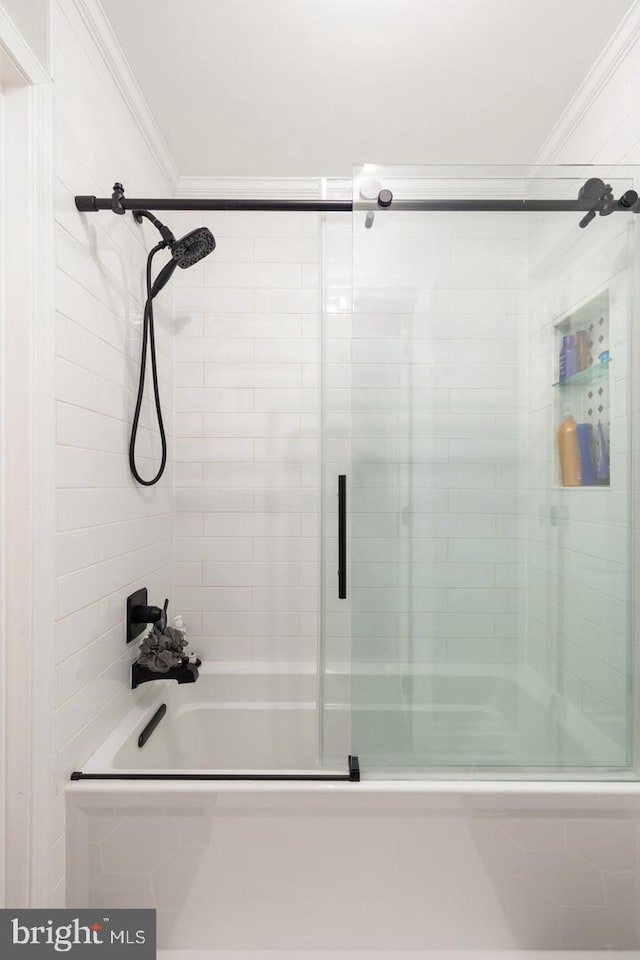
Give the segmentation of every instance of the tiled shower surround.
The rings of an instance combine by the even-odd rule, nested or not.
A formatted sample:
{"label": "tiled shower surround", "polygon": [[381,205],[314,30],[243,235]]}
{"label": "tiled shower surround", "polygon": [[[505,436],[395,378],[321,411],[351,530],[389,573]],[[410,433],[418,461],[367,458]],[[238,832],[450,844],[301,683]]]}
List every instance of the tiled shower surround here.
{"label": "tiled shower surround", "polygon": [[[319,297],[318,270],[321,223],[318,214],[219,213],[207,218],[217,240],[216,252],[196,266],[177,275],[175,294],[176,340],[175,369],[176,438],[175,445],[175,609],[183,612],[196,650],[204,659],[316,660],[318,642]],[[186,232],[199,222],[197,214],[175,216],[176,230]]]}
{"label": "tiled shower surround", "polygon": [[[208,657],[228,659],[316,659],[318,618],[319,299],[317,269],[321,239],[328,265],[351,258],[350,225],[323,225],[315,215],[223,214],[210,217],[218,245],[212,257],[178,277],[176,292],[176,606],[185,613],[197,649]],[[524,398],[521,370],[525,330],[524,267],[527,245],[519,223],[496,217],[415,220],[407,237],[400,222],[390,264],[388,236],[377,254],[374,230],[367,249],[359,248],[363,268],[377,285],[370,310],[358,303],[353,320],[329,277],[326,364],[326,459],[330,465],[341,458],[351,417],[354,434],[351,453],[361,466],[357,485],[375,487],[378,473],[396,457],[411,425],[398,422],[397,439],[389,435],[385,410],[376,424],[376,408],[397,406],[403,365],[409,360],[426,387],[418,394],[424,408],[413,427],[423,439],[411,449],[428,503],[417,509],[425,530],[423,563],[439,573],[414,598],[440,636],[426,635],[418,658],[442,657],[453,662],[514,662],[521,654],[523,592],[517,566],[517,466]],[[389,583],[380,564],[376,583],[355,582],[352,595],[371,637],[371,659],[403,658],[381,628],[400,617],[403,598],[392,582],[398,558],[388,554]],[[354,550],[395,535],[394,518],[373,490],[353,498]],[[181,230],[194,227],[197,216],[181,217]],[[331,603],[329,617],[339,617],[337,604]],[[404,290],[410,302],[397,304]]]}
{"label": "tiled shower surround", "polygon": [[[133,187],[162,194],[168,187],[96,48],[73,0],[60,0],[54,4],[56,198],[55,221],[55,365],[56,449],[56,621],[51,633],[55,656],[52,783],[46,784],[52,800],[50,887],[55,904],[64,898],[64,788],[73,769],[82,764],[131,707],[130,664],[134,654],[124,644],[125,599],[138,585],[148,585],[151,602],[160,602],[172,593],[172,464],[157,487],[143,490],[132,485],[126,456],[139,357],[144,267],[153,232],[146,226],[140,229],[130,217],[86,219],[78,215],[73,199],[80,183],[96,194],[113,181],[114,168]],[[169,301],[163,300],[156,311],[160,379],[171,451],[173,445],[172,404],[173,338]],[[140,448],[145,471],[151,471],[149,455],[157,449],[151,432],[152,412],[147,402],[141,416]]]}
{"label": "tiled shower surround", "polygon": [[[324,475],[327,518],[325,657],[330,661],[348,661],[348,636],[355,638],[357,660],[465,665],[529,665],[554,687],[562,684],[574,706],[623,744],[626,620],[612,605],[624,603],[626,568],[621,555],[611,555],[624,502],[628,468],[622,440],[626,413],[624,307],[613,304],[614,335],[619,360],[614,382],[614,469],[612,489],[553,491],[557,409],[551,388],[556,362],[552,322],[613,275],[607,257],[619,263],[620,232],[610,220],[599,234],[579,235],[584,247],[568,290],[561,266],[540,266],[540,248],[557,249],[544,221],[504,214],[391,216],[369,231],[347,218],[324,223],[317,215],[219,213],[208,219],[217,239],[216,253],[188,271],[177,271],[175,294],[175,608],[185,615],[195,649],[208,660],[317,660],[319,621],[319,431],[324,430]],[[341,469],[350,472],[352,582],[347,605],[335,598],[335,499],[331,482]],[[540,555],[540,527],[555,498],[570,515],[580,506],[583,522],[574,532],[584,539],[561,557],[566,569],[536,573],[553,561],[551,540]],[[546,606],[565,609],[561,624],[540,628]],[[185,232],[200,222],[197,214],[174,216],[175,231]],[[411,523],[411,552],[404,556],[398,524]],[[592,640],[577,660],[569,655],[577,633]],[[590,615],[577,596],[586,589],[598,611]],[[529,518],[524,507],[533,493],[537,508]],[[320,378],[324,388],[324,412],[320,410]],[[527,607],[526,583],[536,602]],[[597,274],[587,258],[600,258]],[[547,413],[539,428],[539,406]]]}
{"label": "tiled shower surround", "polygon": [[[64,898],[64,786],[71,770],[80,767],[132,705],[127,669],[134,651],[124,651],[122,614],[126,593],[145,582],[156,602],[168,595],[190,625],[194,646],[206,658],[232,660],[316,660],[318,642],[319,474],[320,255],[329,266],[333,241],[316,216],[220,213],[206,218],[219,244],[209,259],[176,277],[159,301],[156,315],[170,464],[161,486],[143,491],[131,485],[126,454],[138,359],[145,253],[155,236],[152,228],[106,214],[79,217],[71,199],[76,191],[105,195],[116,176],[124,180],[130,195],[169,195],[173,189],[134,122],[72,0],[54,3],[57,172],[57,278],[58,618],[56,629],[55,783],[52,828],[52,903]],[[438,635],[423,638],[421,654],[455,664],[527,662],[551,681],[561,675],[566,698],[611,732],[610,690],[618,697],[624,670],[618,630],[603,643],[602,625],[592,618],[588,642],[566,644],[573,659],[561,661],[531,603],[524,628],[525,599],[556,571],[531,563],[527,591],[511,563],[524,538],[502,493],[516,499],[518,484],[506,455],[520,440],[495,434],[493,460],[464,432],[471,416],[492,418],[492,428],[517,426],[525,380],[497,382],[497,368],[512,378],[523,347],[518,326],[527,316],[519,296],[522,237],[504,236],[489,217],[479,238],[461,232],[444,239],[448,256],[432,272],[439,293],[412,300],[409,311],[447,353],[413,357],[412,366],[425,376],[448,405],[437,413],[448,430],[448,459],[425,464],[434,495],[441,553],[421,562],[437,565],[441,581],[419,599]],[[612,911],[626,915],[616,930],[622,945],[633,908],[633,844],[618,843],[631,829],[598,814],[590,822],[599,852],[578,847],[567,826],[533,831],[485,872],[500,887],[499,902],[513,906],[514,923],[527,925],[531,898],[547,911],[544,890],[551,879],[564,888],[550,909],[553,941],[581,945],[575,930],[600,917],[603,922],[590,944],[607,943]],[[589,109],[580,116],[555,159],[567,162],[638,160],[638,43]],[[392,366],[406,331],[419,338],[419,331],[363,309],[352,324],[350,304],[327,303],[334,351],[323,359],[360,368],[370,395],[384,399],[376,374]],[[619,557],[604,557],[622,526],[588,550],[595,512],[579,515],[587,497],[601,510],[620,501],[612,491],[585,491],[569,522],[582,558],[581,580],[566,597],[576,625],[597,588],[608,611],[620,603]],[[110,872],[111,891],[154,892],[161,863],[147,861],[142,882],[102,865],[109,841],[99,822],[91,849],[94,893]],[[412,285],[410,260],[433,263],[433,249],[416,235],[398,239],[396,289]],[[173,795],[162,803],[182,843],[201,851],[209,834],[178,823],[185,797]],[[166,216],[177,235],[206,221],[204,217]],[[337,441],[342,395],[326,408],[329,433]],[[332,618],[336,659],[344,656],[345,625]],[[395,839],[410,850],[414,821],[411,814]],[[124,848],[118,816],[109,825],[118,857]],[[538,541],[545,553],[556,535],[559,528],[548,523]],[[530,501],[531,532],[540,534],[538,503]],[[530,371],[532,408],[537,410],[536,369]],[[621,855],[602,863],[602,850],[610,845]],[[468,472],[456,464],[460,455],[474,459]],[[381,439],[361,434],[365,452]],[[375,623],[389,622],[389,609],[376,611]],[[554,358],[539,354],[547,378]],[[288,835],[274,851],[293,851]],[[529,332],[537,349],[539,329],[532,322]],[[363,593],[381,585],[353,582]],[[241,833],[250,818],[244,810],[238,820]],[[291,876],[309,867],[292,861]],[[447,576],[467,578],[453,589]],[[354,355],[341,354],[351,336]],[[390,589],[378,602],[395,603]],[[433,844],[443,835],[437,820]],[[154,427],[150,408],[143,423]],[[433,856],[428,843],[421,863]]]}
{"label": "tiled shower surround", "polygon": [[[613,743],[620,757],[629,756],[629,725],[632,641],[630,530],[632,526],[630,413],[632,401],[630,378],[633,360],[632,318],[638,306],[633,303],[633,274],[637,253],[633,224],[602,220],[598,233],[583,233],[575,247],[557,243],[558,225],[540,218],[532,223],[530,245],[531,270],[529,324],[529,502],[527,579],[528,609],[526,662],[566,700],[555,708],[566,715],[575,710]],[[551,386],[557,380],[558,360],[554,324],[578,306],[593,313],[595,328],[604,310],[611,358],[610,390],[599,399],[600,380],[585,387],[583,408],[576,390]],[[587,419],[590,406],[594,421],[610,422],[611,477],[609,486],[562,487],[559,482],[555,435],[566,405],[578,420]],[[602,347],[593,333],[595,360]],[[613,760],[613,754],[604,752],[603,763]]]}

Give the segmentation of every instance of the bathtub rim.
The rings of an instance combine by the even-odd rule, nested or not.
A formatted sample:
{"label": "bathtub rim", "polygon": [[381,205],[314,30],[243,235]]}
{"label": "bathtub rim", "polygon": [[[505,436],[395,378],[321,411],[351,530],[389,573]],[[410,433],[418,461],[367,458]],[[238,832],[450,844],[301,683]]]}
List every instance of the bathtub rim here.
{"label": "bathtub rim", "polygon": [[443,809],[453,811],[466,811],[470,808],[486,809],[521,810],[539,809],[549,815],[567,810],[583,809],[595,813],[630,811],[635,815],[640,811],[640,781],[542,781],[374,780],[361,780],[355,788],[352,783],[338,782],[313,783],[301,781],[278,782],[274,781],[160,781],[84,780],[66,783],[65,790],[67,802],[80,808],[86,802],[91,806],[108,805],[119,800],[143,807],[148,803],[156,803],[161,806],[174,798],[183,798],[194,803],[210,802],[220,795],[242,799],[252,797],[293,798],[297,800],[326,802],[334,799],[357,805],[362,800],[379,801],[382,810],[389,800],[401,804],[402,798],[425,803],[424,809]]}

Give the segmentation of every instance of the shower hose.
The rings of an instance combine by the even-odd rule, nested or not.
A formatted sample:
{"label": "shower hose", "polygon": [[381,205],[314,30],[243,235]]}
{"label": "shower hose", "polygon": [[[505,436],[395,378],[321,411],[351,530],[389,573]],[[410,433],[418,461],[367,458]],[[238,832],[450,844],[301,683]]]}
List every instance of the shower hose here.
{"label": "shower hose", "polygon": [[[155,485],[161,478],[165,470],[167,457],[167,446],[159,390],[155,342],[153,307],[153,299],[155,292],[152,288],[151,272],[154,255],[169,244],[162,240],[151,250],[148,256],[146,270],[146,284],[147,296],[143,315],[141,355],[137,398],[133,418],[129,449],[129,463],[132,474],[138,483],[145,486]],[[161,443],[161,461],[157,472],[152,479],[144,479],[137,470],[135,450],[140,416],[144,393],[147,353],[148,347],[150,353],[152,378],[155,406]]]}

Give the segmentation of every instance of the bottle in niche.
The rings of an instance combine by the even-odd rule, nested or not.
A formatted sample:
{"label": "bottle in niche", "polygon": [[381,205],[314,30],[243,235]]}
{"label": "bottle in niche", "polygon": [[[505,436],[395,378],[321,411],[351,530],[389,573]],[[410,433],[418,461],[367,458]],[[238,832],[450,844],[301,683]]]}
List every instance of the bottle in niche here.
{"label": "bottle in niche", "polygon": [[588,368],[590,359],[589,336],[587,330],[580,330],[575,335],[576,359],[576,373]]}
{"label": "bottle in niche", "polygon": [[595,452],[595,439],[593,425],[589,422],[584,422],[577,425],[577,437],[580,459],[580,469],[581,485],[586,486],[591,486],[597,484],[597,472]]}
{"label": "bottle in niche", "polygon": [[598,450],[597,473],[597,483],[600,485],[609,485],[610,481],[610,460],[609,437],[609,425],[598,421],[597,431],[598,433]]}
{"label": "bottle in niche", "polygon": [[564,414],[564,418],[558,429],[557,436],[559,461],[560,465],[561,481],[563,486],[570,487],[581,485],[580,464],[580,454],[577,433],[577,424],[567,405]]}
{"label": "bottle in niche", "polygon": [[568,348],[566,356],[566,378],[574,376],[578,371],[578,354],[577,352],[576,337],[570,334]]}
{"label": "bottle in niche", "polygon": [[571,335],[566,335],[562,337],[562,344],[559,355],[559,362],[558,379],[561,381],[565,380],[568,374],[567,371],[567,359],[570,351]]}

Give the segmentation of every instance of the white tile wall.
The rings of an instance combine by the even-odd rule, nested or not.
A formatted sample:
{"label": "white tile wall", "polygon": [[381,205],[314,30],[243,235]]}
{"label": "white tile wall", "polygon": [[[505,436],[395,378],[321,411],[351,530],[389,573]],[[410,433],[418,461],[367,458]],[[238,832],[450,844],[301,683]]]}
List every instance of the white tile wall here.
{"label": "white tile wall", "polygon": [[[544,267],[535,274],[531,291],[530,348],[531,391],[530,400],[531,497],[530,504],[528,591],[529,595],[528,662],[587,718],[611,738],[611,759],[627,756],[630,712],[629,685],[631,642],[630,590],[631,468],[627,439],[630,409],[628,367],[631,345],[628,327],[632,285],[626,224],[598,221],[596,231],[582,233],[565,256],[561,256],[562,236],[550,240],[548,231],[534,228],[532,235],[533,257],[544,255]],[[599,291],[604,284],[609,290],[609,319],[612,387],[611,416],[612,467],[610,487],[565,489],[557,486],[556,434],[565,401],[576,403],[573,395],[558,396],[551,384],[557,377],[557,339],[552,325],[564,314]],[[580,421],[580,410],[571,410]]]}
{"label": "white tile wall", "polygon": [[319,299],[315,267],[319,256],[319,219],[317,215],[220,213],[213,215],[182,215],[175,228],[185,232],[206,221],[217,239],[216,252],[196,268],[179,274],[175,294],[177,334],[175,360],[176,434],[175,512],[176,526],[176,606],[185,616],[194,648],[205,659],[276,659],[316,661],[318,637],[318,415]]}
{"label": "white tile wall", "polygon": [[[134,653],[125,647],[124,620],[125,597],[137,586],[148,585],[152,603],[172,594],[172,465],[158,487],[142,490],[130,479],[127,457],[130,419],[134,403],[146,248],[153,235],[126,217],[78,214],[72,201],[75,193],[105,195],[117,176],[131,192],[163,194],[167,188],[142,137],[129,114],[72,1],[62,0],[54,4],[56,153],[56,360],[57,618],[52,639],[55,650],[55,712],[53,718],[57,778],[53,791],[61,790],[73,769],[79,769],[133,702],[128,669]],[[163,297],[156,312],[161,388],[169,437],[173,436],[172,403],[173,339],[170,298]],[[151,473],[157,451],[152,412],[147,402],[141,421],[140,449],[144,471]],[[64,867],[64,819],[57,817],[51,886],[59,893]]]}
{"label": "white tile wall", "polygon": [[[560,684],[567,698],[626,751],[628,712],[631,708],[630,692],[631,609],[628,605],[629,591],[637,581],[637,571],[629,565],[630,548],[637,552],[638,527],[632,525],[630,482],[630,454],[627,442],[630,412],[638,413],[637,387],[626,379],[627,362],[635,372],[638,362],[628,333],[626,312],[631,305],[631,316],[636,318],[639,305],[631,300],[632,277],[618,272],[629,263],[629,271],[637,270],[637,246],[630,259],[620,227],[600,220],[595,223],[599,233],[582,239],[570,283],[551,265],[533,293],[539,305],[552,304],[548,319],[603,285],[613,283],[618,292],[612,305],[618,365],[612,368],[611,400],[612,414],[612,486],[610,490],[567,492],[555,500],[564,508],[559,525],[551,525],[549,515],[532,515],[529,588],[532,614],[529,627],[528,658],[542,674]],[[640,43],[637,39],[590,107],[574,125],[551,161],[561,163],[599,163],[615,177],[615,164],[640,164],[640,137],[637,130],[640,117]],[[539,363],[532,370],[533,437],[550,428],[548,408],[550,371],[557,359],[549,353],[548,337],[541,336],[542,312],[532,313],[531,337]],[[549,476],[549,447],[543,445],[538,468]],[[539,495],[533,499],[533,511],[549,499]],[[544,234],[540,230],[535,248],[542,249]],[[539,485],[540,471],[535,471],[533,485]],[[629,528],[633,530],[634,543],[629,542]]]}

